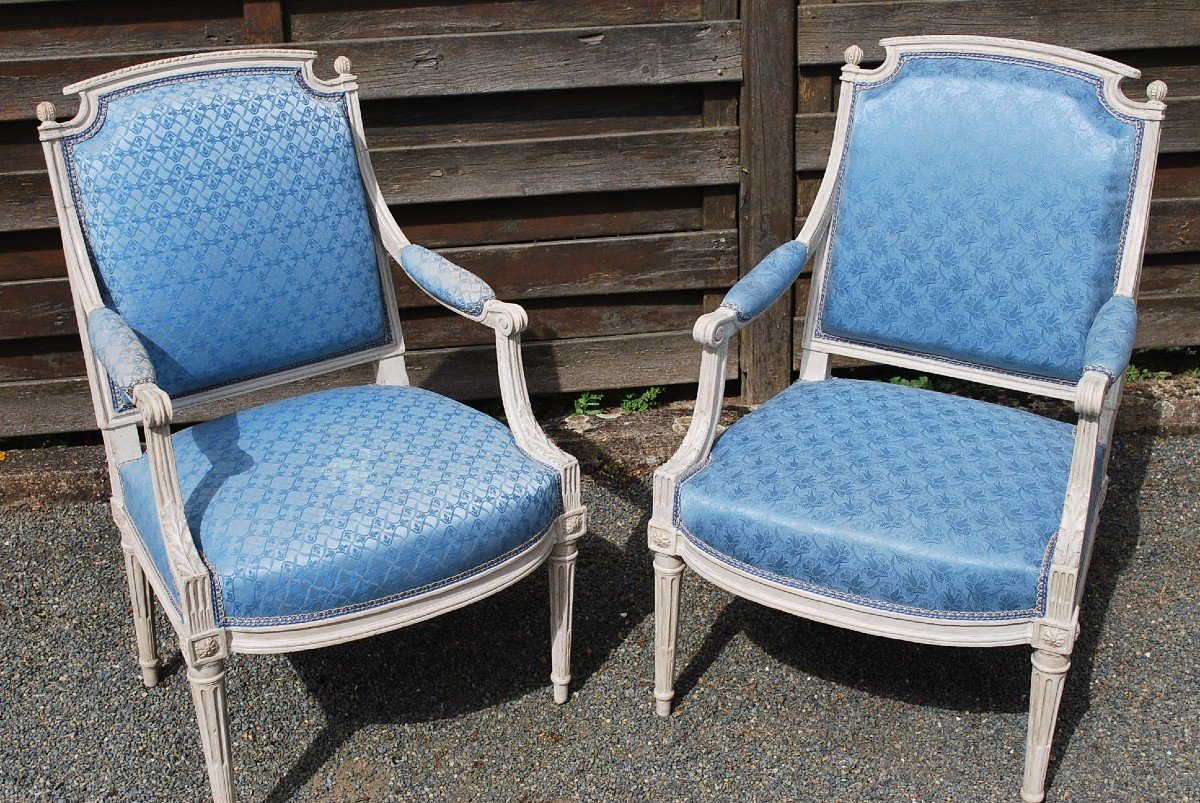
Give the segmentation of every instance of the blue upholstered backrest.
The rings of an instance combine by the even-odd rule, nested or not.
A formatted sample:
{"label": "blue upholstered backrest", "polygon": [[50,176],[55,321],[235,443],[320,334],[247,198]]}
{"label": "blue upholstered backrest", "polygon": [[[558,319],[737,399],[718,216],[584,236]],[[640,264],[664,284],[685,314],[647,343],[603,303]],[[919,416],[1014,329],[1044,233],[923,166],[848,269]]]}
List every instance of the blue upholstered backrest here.
{"label": "blue upholstered backrest", "polygon": [[229,68],[150,82],[102,95],[95,124],[62,141],[74,200],[105,302],[117,310],[144,341],[162,388],[172,395],[188,394],[390,343],[391,333],[371,226],[343,93],[320,94],[305,85],[297,67]]}
{"label": "blue upholstered backrest", "polygon": [[1074,382],[1082,375],[1084,345],[1090,325],[1101,305],[1111,296],[1125,243],[1143,123],[1113,110],[1104,98],[1101,79],[1069,68],[1011,57],[942,53],[908,53],[892,77],[855,86],[844,160],[838,180],[827,267],[818,308],[816,336],[910,353],[1041,379]]}

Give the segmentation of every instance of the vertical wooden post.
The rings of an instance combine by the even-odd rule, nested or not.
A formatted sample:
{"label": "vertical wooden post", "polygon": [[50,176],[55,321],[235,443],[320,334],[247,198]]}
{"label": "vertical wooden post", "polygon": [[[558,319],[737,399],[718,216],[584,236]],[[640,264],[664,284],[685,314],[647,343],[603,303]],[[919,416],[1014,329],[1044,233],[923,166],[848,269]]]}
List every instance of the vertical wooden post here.
{"label": "vertical wooden post", "polygon": [[243,7],[247,40],[248,44],[278,44],[285,42],[284,19],[281,0],[244,0]]}
{"label": "vertical wooden post", "polygon": [[[740,102],[742,179],[740,197],[740,273],[744,275],[772,250],[793,236],[795,189],[796,9],[796,0],[755,0],[742,3],[743,82]],[[790,385],[792,370],[792,295],[789,291],[741,333],[740,360],[743,398],[750,403],[761,403]]]}

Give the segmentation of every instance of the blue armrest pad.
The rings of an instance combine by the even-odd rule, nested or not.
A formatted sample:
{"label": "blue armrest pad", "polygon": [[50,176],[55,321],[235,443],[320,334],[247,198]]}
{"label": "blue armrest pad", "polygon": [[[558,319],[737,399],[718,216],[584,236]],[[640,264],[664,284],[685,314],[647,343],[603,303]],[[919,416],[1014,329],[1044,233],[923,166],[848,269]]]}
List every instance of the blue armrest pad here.
{"label": "blue armrest pad", "polygon": [[1128,364],[1134,343],[1137,321],[1136,307],[1132,298],[1121,296],[1113,296],[1102,306],[1092,324],[1086,341],[1084,359],[1084,370],[1099,370],[1114,379],[1122,375]]}
{"label": "blue armrest pad", "polygon": [[101,307],[90,312],[87,319],[87,330],[93,351],[107,372],[110,380],[120,397],[118,401],[132,405],[132,388],[137,385],[156,382],[155,371],[143,343],[118,313],[106,307]]}
{"label": "blue armrest pad", "polygon": [[477,318],[483,314],[484,303],[496,297],[494,291],[483,280],[439,255],[421,246],[411,244],[404,247],[401,252],[402,266],[411,279],[426,292],[444,304],[469,316]]}
{"label": "blue armrest pad", "polygon": [[800,274],[808,258],[808,249],[803,243],[793,240],[778,247],[769,254],[751,271],[736,283],[723,299],[721,306],[734,310],[740,322],[748,322],[759,314],[784,293]]}

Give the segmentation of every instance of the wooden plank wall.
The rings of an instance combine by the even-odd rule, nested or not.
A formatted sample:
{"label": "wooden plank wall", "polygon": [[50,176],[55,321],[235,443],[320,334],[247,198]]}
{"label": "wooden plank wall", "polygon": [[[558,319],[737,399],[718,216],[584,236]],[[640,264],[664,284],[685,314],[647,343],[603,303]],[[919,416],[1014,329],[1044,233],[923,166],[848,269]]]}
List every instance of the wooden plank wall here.
{"label": "wooden plank wall", "polygon": [[[699,358],[689,332],[694,319],[774,246],[796,232],[811,202],[830,148],[838,66],[846,45],[860,43],[868,61],[882,57],[874,42],[886,35],[962,32],[1023,37],[1094,50],[1135,65],[1172,87],[1153,211],[1138,346],[1200,344],[1200,0],[1119,0],[1099,5],[1078,0],[899,0],[892,2],[746,0],[161,0],[152,4],[121,0],[0,0],[0,436],[93,428],[61,250],[33,116],[38,100],[56,100],[61,117],[74,113],[73,102],[60,100],[63,84],[130,64],[199,50],[281,43],[318,50],[318,74],[331,75],[333,57],[347,54],[361,80],[367,135],[384,192],[408,235],[482,274],[504,298],[524,303],[532,317],[526,360],[534,393],[694,382]],[[396,270],[413,382],[464,398],[496,394],[489,331],[435,307]],[[761,400],[790,381],[807,290],[803,277],[793,298],[782,301],[744,334],[729,369],[749,400]],[[361,370],[323,380],[321,384],[363,380]]]}
{"label": "wooden plank wall", "polygon": [[[1160,78],[1169,86],[1167,118],[1164,123],[1139,306],[1138,348],[1200,344],[1200,3],[1195,0],[1110,0],[1101,4],[1084,0],[1057,0],[1051,4],[1026,0],[897,0],[890,2],[803,0],[798,8],[796,149],[797,205],[796,232],[811,204],[830,150],[843,50],[856,43],[865,50],[864,66],[880,62],[884,53],[877,40],[890,36],[948,33],[1001,36],[1047,42],[1095,52],[1139,68],[1144,77],[1122,85],[1130,97],[1144,98],[1145,84]],[[793,367],[799,368],[799,344],[808,292],[808,277],[802,277],[795,294]]]}
{"label": "wooden plank wall", "polygon": [[[67,82],[131,64],[199,50],[284,42],[318,51],[318,75],[332,75],[333,58],[346,54],[360,80],[367,137],[383,191],[408,236],[481,274],[503,298],[525,304],[532,319],[525,359],[534,393],[694,382],[700,355],[689,333],[696,317],[738,278],[739,93],[742,58],[737,3],[726,0],[524,0],[520,2],[351,0],[162,1],[152,4],[121,2],[0,3],[0,436],[94,428],[51,199],[32,113],[38,100],[55,99],[61,119],[74,113],[75,102],[59,100]],[[413,382],[462,398],[498,395],[491,331],[439,308],[395,270]],[[334,382],[362,380],[361,370],[333,378]]]}

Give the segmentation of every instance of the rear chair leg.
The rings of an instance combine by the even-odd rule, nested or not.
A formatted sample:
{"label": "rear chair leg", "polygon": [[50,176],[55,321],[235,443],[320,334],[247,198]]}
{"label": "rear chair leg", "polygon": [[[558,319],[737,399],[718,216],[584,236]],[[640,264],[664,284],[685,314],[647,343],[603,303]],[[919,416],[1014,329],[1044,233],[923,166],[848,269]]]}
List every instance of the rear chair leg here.
{"label": "rear chair leg", "polygon": [[1032,657],[1032,674],[1029,721],[1023,786],[1021,790],[1021,799],[1027,803],[1040,803],[1044,798],[1045,783],[1052,739],[1070,661],[1068,656],[1036,649]]}
{"label": "rear chair leg", "polygon": [[656,713],[660,716],[670,716],[674,691],[675,656],[680,603],[681,581],[683,562],[679,557],[663,553],[656,553],[654,559],[655,581],[655,689]]}
{"label": "rear chair leg", "polygon": [[576,541],[556,543],[548,560],[551,616],[551,627],[552,679],[555,703],[564,704],[569,699],[570,665],[575,565],[577,554]]}
{"label": "rear chair leg", "polygon": [[124,549],[125,564],[131,600],[138,656],[143,682],[146,687],[157,686],[160,663],[155,632],[153,591],[134,552],[129,549]]}

